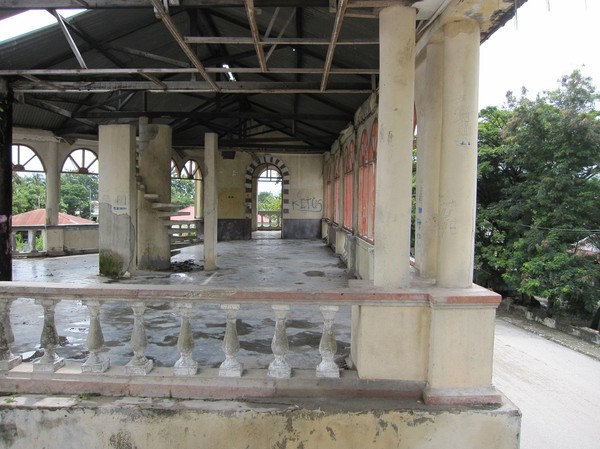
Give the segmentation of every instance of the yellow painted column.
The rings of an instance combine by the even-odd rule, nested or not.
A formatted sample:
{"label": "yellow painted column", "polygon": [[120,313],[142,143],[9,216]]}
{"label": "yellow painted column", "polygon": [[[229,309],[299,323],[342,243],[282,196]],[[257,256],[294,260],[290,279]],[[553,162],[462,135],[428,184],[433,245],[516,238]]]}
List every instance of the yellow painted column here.
{"label": "yellow painted column", "polygon": [[415,262],[421,278],[435,278],[437,273],[437,248],[439,200],[439,184],[442,125],[443,74],[444,52],[442,40],[433,38],[427,46],[424,59],[417,67],[416,96],[417,124],[417,146],[415,240]]}
{"label": "yellow painted column", "polygon": [[409,269],[412,193],[412,160],[415,64],[415,37],[416,9],[395,5],[380,10],[380,53],[379,118],[379,131],[377,155],[376,183],[375,238],[374,267],[374,284],[381,287],[400,288],[409,286]]}
{"label": "yellow painted column", "polygon": [[205,137],[204,158],[206,170],[205,176],[204,195],[204,267],[205,271],[215,270],[217,267],[216,263],[217,255],[218,205],[217,183],[216,172],[216,160],[218,148],[218,136],[214,133],[206,133]]}
{"label": "yellow painted column", "polygon": [[437,284],[442,287],[466,288],[471,286],[473,273],[477,167],[478,97],[480,34],[478,23],[468,19],[447,23],[444,28],[444,68],[442,145],[439,188],[440,188],[438,242]]}

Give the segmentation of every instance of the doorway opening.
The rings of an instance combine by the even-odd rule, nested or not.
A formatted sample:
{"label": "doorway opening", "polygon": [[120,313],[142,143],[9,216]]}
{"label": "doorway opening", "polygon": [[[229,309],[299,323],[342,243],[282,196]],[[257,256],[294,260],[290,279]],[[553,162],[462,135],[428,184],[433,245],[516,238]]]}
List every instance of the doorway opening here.
{"label": "doorway opening", "polygon": [[281,238],[282,222],[282,175],[277,166],[267,163],[256,168],[254,180],[256,194],[253,203],[253,209],[255,209],[253,216],[253,238],[257,239],[272,238]]}

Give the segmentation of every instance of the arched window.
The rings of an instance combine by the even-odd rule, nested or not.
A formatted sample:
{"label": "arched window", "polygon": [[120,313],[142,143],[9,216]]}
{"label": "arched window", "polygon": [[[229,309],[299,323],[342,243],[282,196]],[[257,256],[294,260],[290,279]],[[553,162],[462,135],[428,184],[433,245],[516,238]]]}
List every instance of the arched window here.
{"label": "arched window", "polygon": [[354,139],[344,147],[343,154],[344,176],[344,215],[343,226],[348,229],[352,229],[353,221],[353,210],[354,188],[354,164],[355,144]]}
{"label": "arched window", "polygon": [[180,178],[180,174],[179,169],[177,163],[173,160],[171,160],[171,179],[176,179]]}
{"label": "arched window", "polygon": [[325,172],[326,186],[326,203],[325,218],[333,221],[333,160],[330,159],[326,164],[324,168]]}
{"label": "arched window", "polygon": [[342,219],[340,207],[340,195],[341,181],[340,183],[341,169],[342,159],[340,156],[340,152],[335,156],[333,169],[334,173],[334,183],[333,214],[333,218],[334,222],[339,224],[342,223]]}
{"label": "arched window", "polygon": [[183,179],[202,179],[202,174],[200,170],[199,165],[195,160],[189,160],[184,163],[181,170],[180,177]]}
{"label": "arched window", "polygon": [[33,148],[23,145],[17,144],[12,146],[12,172],[38,172],[44,173],[45,169],[41,160]]}
{"label": "arched window", "polygon": [[72,150],[65,160],[62,167],[61,172],[64,173],[91,174],[98,174],[98,156],[91,150],[83,148]]}
{"label": "arched window", "polygon": [[359,221],[358,232],[360,236],[370,241],[374,241],[375,197],[375,184],[377,140],[378,126],[376,119],[369,130],[366,128],[362,130],[359,154]]}
{"label": "arched window", "polygon": [[199,165],[196,160],[189,160],[184,163],[180,170],[177,163],[171,159],[171,203],[175,204],[183,208],[193,208],[192,215],[199,219],[202,215],[202,174],[200,170]]}

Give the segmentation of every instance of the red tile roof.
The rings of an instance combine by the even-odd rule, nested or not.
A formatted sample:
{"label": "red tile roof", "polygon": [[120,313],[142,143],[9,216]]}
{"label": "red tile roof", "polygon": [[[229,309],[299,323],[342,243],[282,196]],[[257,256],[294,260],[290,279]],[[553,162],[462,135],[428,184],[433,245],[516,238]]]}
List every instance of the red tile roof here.
{"label": "red tile roof", "polygon": [[[44,226],[46,222],[46,209],[37,209],[25,213],[14,215],[12,218],[12,226]],[[59,212],[59,217],[58,224],[61,225],[94,224],[95,222],[87,219]]]}
{"label": "red tile roof", "polygon": [[189,215],[180,215],[171,217],[171,220],[178,221],[193,220],[195,216],[195,207],[192,205],[177,211],[180,212],[184,212],[188,214]]}

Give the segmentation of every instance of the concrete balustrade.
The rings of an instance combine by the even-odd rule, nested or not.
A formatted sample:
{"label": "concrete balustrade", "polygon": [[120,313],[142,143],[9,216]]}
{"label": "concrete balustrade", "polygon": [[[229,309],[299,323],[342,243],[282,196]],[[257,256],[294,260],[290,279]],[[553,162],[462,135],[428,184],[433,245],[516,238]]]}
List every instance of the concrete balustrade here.
{"label": "concrete balustrade", "polygon": [[[348,288],[327,292],[311,290],[277,289],[212,289],[200,286],[142,285],[112,284],[85,285],[20,282],[0,282],[0,369],[4,377],[0,387],[1,392],[45,392],[62,393],[73,391],[110,395],[131,395],[201,397],[277,396],[307,388],[308,379],[340,383],[323,394],[354,395],[372,389],[394,395],[420,397],[431,403],[500,403],[501,397],[491,385],[491,351],[488,347],[493,341],[493,319],[499,296],[477,286],[467,289],[448,289],[416,284],[401,290],[374,288],[370,283],[357,281]],[[32,364],[18,364],[20,358],[11,353],[14,338],[9,313],[12,301],[17,298],[32,298],[43,309],[44,321],[40,347],[44,349],[44,356]],[[313,308],[321,313],[323,326],[318,348],[322,360],[311,367],[292,367],[287,357],[296,350],[289,346],[286,321],[298,306]],[[90,356],[81,364],[71,361],[66,364],[61,356],[55,315],[57,303],[82,300],[88,311],[87,348]],[[238,358],[240,343],[236,327],[238,316],[241,310],[262,313],[264,326],[272,326],[272,361],[261,369],[244,369]],[[201,366],[193,357],[194,346],[203,344],[192,334],[193,316],[214,305],[219,305],[225,324],[222,339],[223,357],[219,367]],[[147,307],[159,306],[162,314],[180,319],[179,337],[177,341],[178,359],[175,363],[155,360],[145,354],[149,339],[159,330],[145,324],[144,315]],[[117,365],[107,358],[102,327],[111,316],[100,312],[109,303],[122,303],[131,314],[115,319],[130,320],[132,359],[125,365]],[[336,364],[337,348],[335,320],[340,307],[365,306],[369,308],[352,327],[352,361],[357,369],[342,369]],[[46,373],[47,377],[41,384],[35,373]],[[439,342],[445,342],[446,351],[438,351]],[[64,327],[69,317],[61,316],[59,320]],[[477,326],[466,326],[471,318],[476,320]],[[456,313],[463,317],[457,326]],[[416,322],[410,317],[421,316]],[[392,326],[392,322],[406,324]]]}

